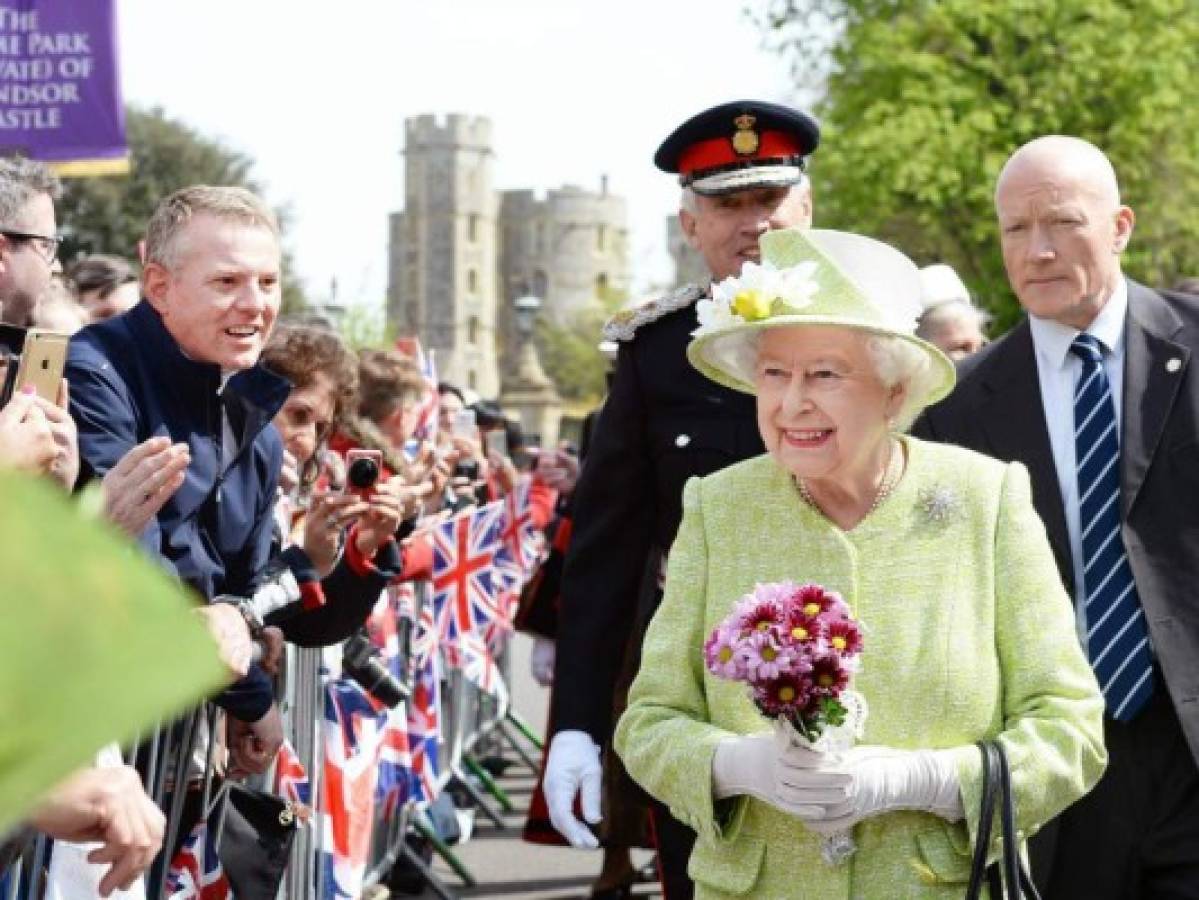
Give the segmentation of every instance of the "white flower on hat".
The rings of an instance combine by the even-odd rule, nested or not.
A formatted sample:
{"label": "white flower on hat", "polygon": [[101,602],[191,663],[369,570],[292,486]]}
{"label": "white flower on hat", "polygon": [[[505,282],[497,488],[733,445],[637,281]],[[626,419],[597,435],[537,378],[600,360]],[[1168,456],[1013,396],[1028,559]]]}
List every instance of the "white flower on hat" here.
{"label": "white flower on hat", "polygon": [[732,312],[728,303],[721,300],[705,298],[698,301],[696,305],[696,310],[699,326],[693,334],[707,333],[730,325],[745,322],[744,318]]}
{"label": "white flower on hat", "polygon": [[701,327],[695,331],[697,335],[734,324],[765,319],[772,314],[775,300],[792,309],[800,309],[810,305],[819,287],[813,277],[819,265],[813,261],[806,261],[794,267],[780,269],[769,262],[758,264],[750,261],[745,263],[739,276],[731,276],[714,285],[711,300],[702,300],[697,305],[697,317]]}
{"label": "white flower on hat", "polygon": [[819,287],[814,278],[819,265],[816,261],[806,261],[795,266],[782,270],[778,274],[778,297],[788,306],[794,309],[802,309],[811,304]]}

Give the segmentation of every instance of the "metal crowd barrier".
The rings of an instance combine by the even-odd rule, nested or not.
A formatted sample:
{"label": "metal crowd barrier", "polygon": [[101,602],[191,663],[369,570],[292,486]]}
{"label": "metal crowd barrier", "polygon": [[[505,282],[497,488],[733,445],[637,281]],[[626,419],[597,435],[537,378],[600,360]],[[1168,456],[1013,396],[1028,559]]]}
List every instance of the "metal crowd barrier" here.
{"label": "metal crowd barrier", "polygon": [[[146,900],[167,900],[166,870],[173,848],[180,844],[197,816],[213,812],[221,798],[214,782],[219,710],[209,703],[145,737],[124,753],[125,761],[140,770],[145,789],[167,818],[164,849],[146,875]],[[498,828],[504,828],[503,812],[512,811],[511,803],[471,754],[486,739],[513,748],[522,762],[536,772],[538,764],[515,734],[540,750],[538,738],[511,713],[507,696],[498,699],[479,690],[458,671],[442,665],[437,795],[455,783]],[[322,791],[325,759],[323,730],[325,691],[322,650],[288,646],[276,690],[285,732],[310,780],[312,815],[306,827],[299,828],[279,895],[288,900],[319,900],[324,894]],[[371,850],[363,883],[364,888],[385,882],[395,862],[404,857],[442,900],[453,900],[455,895],[409,846],[408,839],[414,832],[429,840],[466,886],[475,883],[469,871],[435,835],[426,815],[426,803],[409,800],[387,817],[377,803]],[[8,873],[8,885],[1,900],[41,900],[52,843],[41,838]],[[416,618],[419,622],[421,605],[433,602],[430,584],[416,585]],[[256,786],[274,785],[273,771],[262,778]],[[411,659],[410,646],[402,648],[405,659]],[[217,840],[221,840],[221,822],[216,822]]]}

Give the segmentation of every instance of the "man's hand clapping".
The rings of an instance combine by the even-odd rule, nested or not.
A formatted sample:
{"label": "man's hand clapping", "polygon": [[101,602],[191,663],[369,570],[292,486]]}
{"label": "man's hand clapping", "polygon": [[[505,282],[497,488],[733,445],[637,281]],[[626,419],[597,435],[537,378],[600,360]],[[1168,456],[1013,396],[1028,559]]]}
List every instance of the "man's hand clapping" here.
{"label": "man's hand clapping", "polygon": [[132,448],[103,478],[104,513],[107,519],[132,537],[137,538],[183,483],[190,460],[190,453],[187,444],[172,444],[168,437],[154,437]]}

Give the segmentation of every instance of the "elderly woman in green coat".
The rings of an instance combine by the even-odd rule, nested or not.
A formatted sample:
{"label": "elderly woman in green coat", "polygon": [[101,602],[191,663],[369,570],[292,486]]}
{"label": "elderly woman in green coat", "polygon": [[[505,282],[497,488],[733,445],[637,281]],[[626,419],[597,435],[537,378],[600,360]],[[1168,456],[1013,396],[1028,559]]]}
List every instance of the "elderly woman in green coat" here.
{"label": "elderly woman in green coat", "polygon": [[[688,354],[694,365],[717,382],[757,395],[758,424],[768,453],[686,485],[682,525],[670,554],[664,599],[647,633],[641,666],[614,741],[632,776],[700,835],[688,867],[700,898],[960,898],[964,894],[980,803],[983,762],[975,741],[997,739],[1010,759],[1018,831],[1025,838],[1093,787],[1105,767],[1101,695],[1077,638],[1072,610],[1033,505],[1026,470],[961,449],[921,442],[902,433],[921,410],[953,389],[953,364],[935,348],[913,336],[920,295],[918,271],[903,254],[874,240],[840,232],[786,230],[761,237],[762,265],[747,264],[739,278],[719,285],[698,310],[700,324]],[[866,636],[855,687],[870,708],[859,745],[840,753],[818,753],[779,736],[740,683],[717,679],[704,668],[704,639],[757,582],[816,582],[844,596]],[[856,852],[840,864],[825,863],[821,851],[826,836],[851,829]]]}

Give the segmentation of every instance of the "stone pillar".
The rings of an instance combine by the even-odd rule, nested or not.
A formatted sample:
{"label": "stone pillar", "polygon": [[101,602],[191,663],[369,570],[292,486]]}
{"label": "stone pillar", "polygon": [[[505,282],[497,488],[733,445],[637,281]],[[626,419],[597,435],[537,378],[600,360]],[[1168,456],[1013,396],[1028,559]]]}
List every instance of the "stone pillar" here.
{"label": "stone pillar", "polygon": [[534,341],[529,333],[522,331],[518,339],[520,343],[516,364],[503,379],[500,401],[504,410],[518,419],[526,436],[535,436],[541,448],[555,448],[557,443],[562,412],[561,401],[551,381],[542,369]]}

